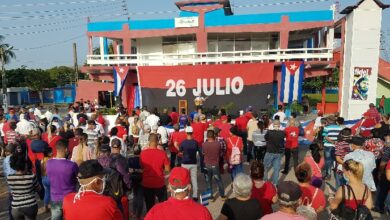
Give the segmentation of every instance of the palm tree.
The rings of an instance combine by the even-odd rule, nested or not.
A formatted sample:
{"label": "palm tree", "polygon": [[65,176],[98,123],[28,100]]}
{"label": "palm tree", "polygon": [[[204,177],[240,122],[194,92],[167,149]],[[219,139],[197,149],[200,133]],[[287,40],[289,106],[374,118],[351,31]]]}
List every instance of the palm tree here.
{"label": "palm tree", "polygon": [[[8,49],[10,48],[10,45],[6,43],[3,43],[3,41],[5,38],[4,36],[0,35],[0,48],[3,48],[5,55],[4,53],[4,58],[5,64],[9,63],[11,59],[17,58],[16,57],[16,56],[14,52],[13,53],[12,49]],[[1,60],[1,56],[0,58]]]}

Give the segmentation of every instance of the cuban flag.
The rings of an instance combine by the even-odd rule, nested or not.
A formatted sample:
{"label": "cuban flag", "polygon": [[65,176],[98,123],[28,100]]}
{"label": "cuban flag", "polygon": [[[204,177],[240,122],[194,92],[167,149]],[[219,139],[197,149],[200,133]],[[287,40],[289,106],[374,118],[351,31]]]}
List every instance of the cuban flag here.
{"label": "cuban flag", "polygon": [[291,103],[294,101],[298,101],[298,103],[300,103],[302,99],[302,86],[304,75],[304,62],[302,61],[293,61],[291,62],[284,62],[282,65],[281,92],[280,90],[280,101],[283,103]]}
{"label": "cuban flag", "polygon": [[128,66],[118,66],[113,68],[114,82],[114,96],[120,96],[122,90],[126,80],[130,67]]}

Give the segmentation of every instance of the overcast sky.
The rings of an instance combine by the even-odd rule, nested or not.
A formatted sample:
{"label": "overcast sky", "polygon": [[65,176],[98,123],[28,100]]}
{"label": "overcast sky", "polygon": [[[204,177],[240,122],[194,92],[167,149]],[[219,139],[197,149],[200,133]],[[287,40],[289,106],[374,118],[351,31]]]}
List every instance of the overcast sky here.
{"label": "overcast sky", "polygon": [[[24,65],[30,68],[48,68],[61,65],[72,66],[73,61],[72,42],[77,43],[79,65],[85,61],[87,53],[86,20],[86,16],[91,16],[91,21],[118,20],[123,20],[127,17],[117,14],[123,14],[122,5],[122,0],[0,0],[0,34],[6,37],[6,42],[14,46],[17,57],[13,62],[5,67],[8,69],[17,68]],[[321,0],[324,2],[309,3],[293,5],[245,7],[243,6],[254,4],[263,4],[279,2],[285,2],[306,1],[304,0],[231,0],[235,14],[246,14],[291,11],[318,10],[324,10],[329,9],[334,0]],[[174,4],[175,0],[127,0],[128,9],[132,19],[147,19],[170,18],[177,16],[177,8]],[[383,21],[390,21],[390,9],[384,10],[382,21],[382,29],[384,33],[388,56],[382,52],[382,56],[389,60],[390,58],[390,22]],[[360,0],[340,0],[342,9],[349,5],[354,4]],[[384,3],[390,4],[390,0],[383,0]]]}

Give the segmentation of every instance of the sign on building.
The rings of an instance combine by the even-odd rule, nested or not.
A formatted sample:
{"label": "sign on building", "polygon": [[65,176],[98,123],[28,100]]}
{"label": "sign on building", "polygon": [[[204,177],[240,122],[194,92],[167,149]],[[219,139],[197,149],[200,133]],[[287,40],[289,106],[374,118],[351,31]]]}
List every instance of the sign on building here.
{"label": "sign on building", "polygon": [[181,17],[179,18],[175,18],[175,28],[184,28],[193,27],[197,27],[199,26],[199,22],[198,17]]}

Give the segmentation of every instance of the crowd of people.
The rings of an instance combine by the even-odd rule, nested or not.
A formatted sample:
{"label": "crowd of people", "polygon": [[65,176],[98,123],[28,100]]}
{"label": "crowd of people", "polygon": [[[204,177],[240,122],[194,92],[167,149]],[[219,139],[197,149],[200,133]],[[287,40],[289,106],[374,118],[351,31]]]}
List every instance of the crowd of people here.
{"label": "crowd of people", "polygon": [[[68,111],[62,114],[57,108],[49,108],[44,114],[41,106],[14,108],[5,113],[0,108],[0,124],[3,165],[9,193],[9,219],[36,219],[38,211],[37,197],[43,201],[45,212],[50,212],[52,219],[147,219],[213,219],[212,215],[204,205],[204,194],[210,194],[208,201],[212,203],[219,198],[224,202],[218,216],[219,220],[292,219],[318,219],[323,212],[328,212],[331,219],[372,219],[372,211],[390,214],[390,120],[388,114],[380,114],[372,103],[357,127],[352,129],[345,126],[343,118],[336,114],[325,117],[319,112],[314,126],[315,138],[306,153],[298,138],[306,134],[295,112],[287,117],[282,105],[274,115],[260,114],[250,106],[234,118],[223,109],[214,114],[204,113],[201,105],[189,114],[184,108],[177,112],[176,108],[149,111],[146,106],[129,110],[121,106],[117,108],[115,124],[109,125],[101,113],[88,102],[77,102],[69,106]],[[295,176],[293,181],[283,181],[281,177],[290,174],[291,170]],[[225,190],[231,183],[233,195],[227,194]],[[206,184],[206,192],[197,185],[202,181]],[[249,165],[249,172],[245,172],[244,165]],[[228,182],[222,175],[230,175]],[[300,159],[300,152],[306,154]],[[330,183],[334,178],[336,185]]]}

